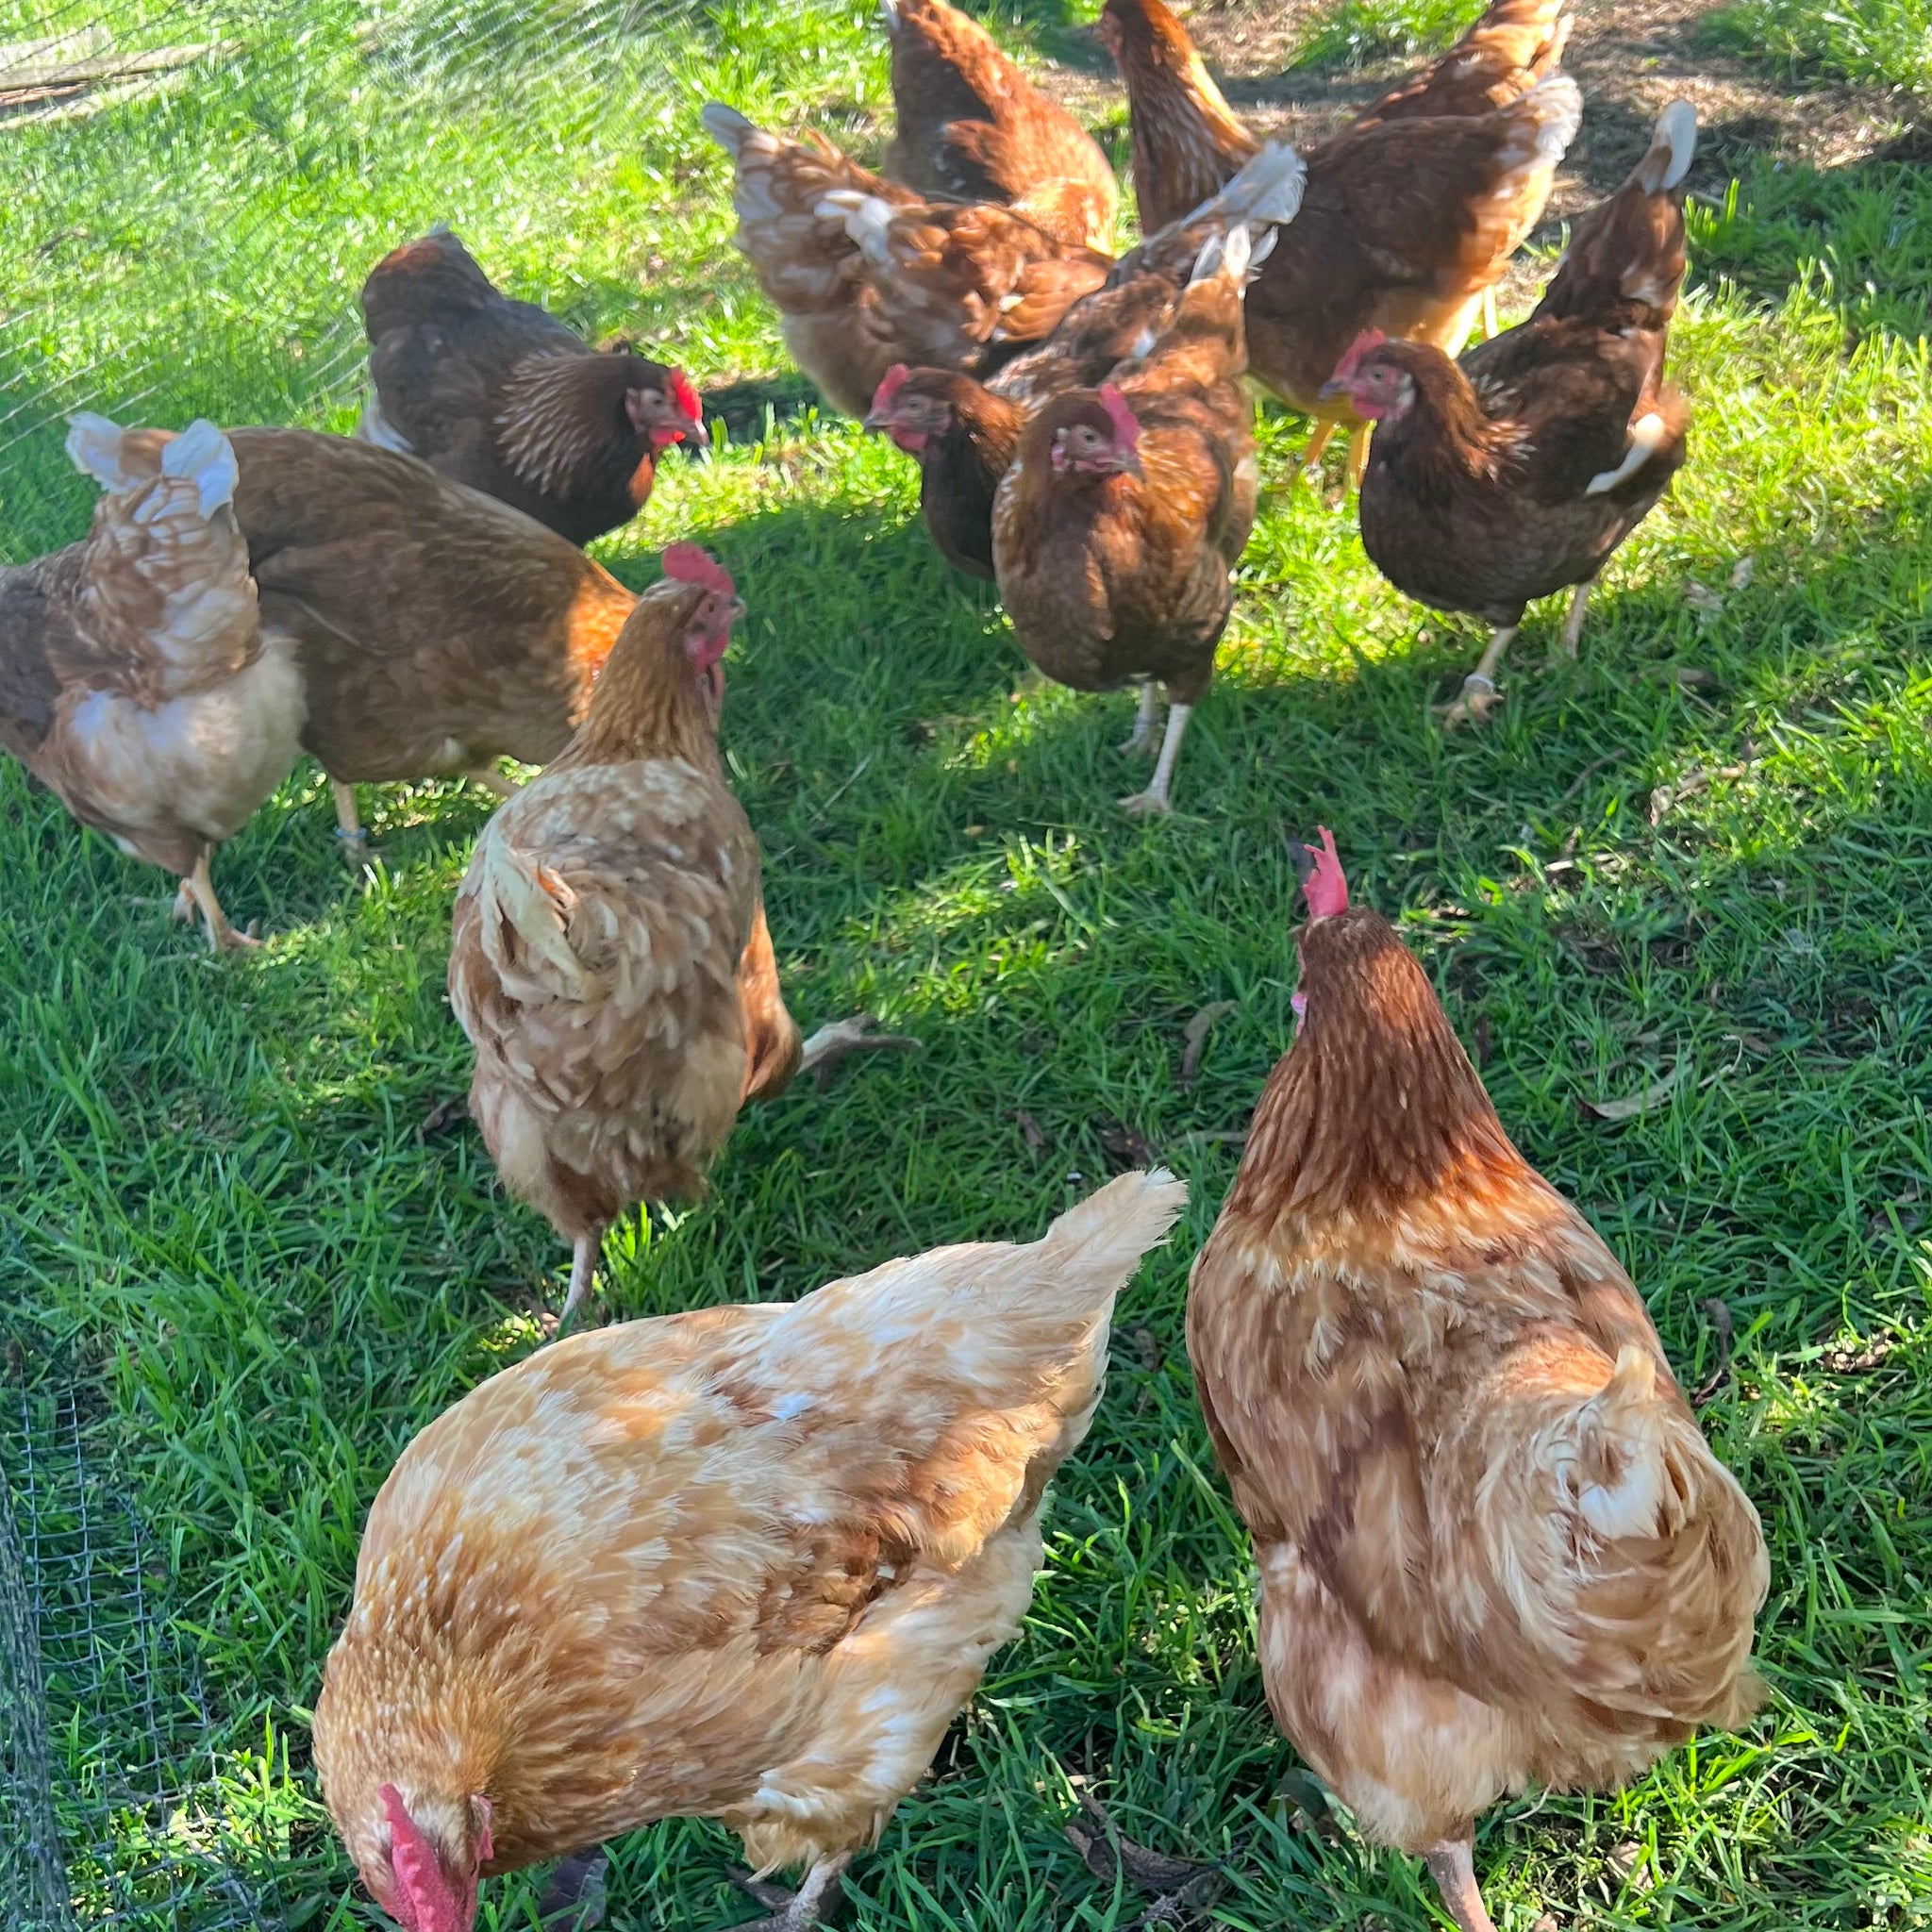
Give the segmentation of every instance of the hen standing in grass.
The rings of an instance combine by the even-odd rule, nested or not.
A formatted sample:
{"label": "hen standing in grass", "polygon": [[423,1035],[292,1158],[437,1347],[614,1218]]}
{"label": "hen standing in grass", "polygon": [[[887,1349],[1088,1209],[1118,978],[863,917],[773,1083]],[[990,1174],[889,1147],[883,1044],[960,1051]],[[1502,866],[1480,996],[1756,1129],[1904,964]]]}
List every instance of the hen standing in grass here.
{"label": "hen standing in grass", "polygon": [[665,552],[665,579],[638,601],[599,676],[583,724],[568,746],[484,827],[457,899],[448,978],[452,1007],[477,1052],[469,1107],[507,1188],[541,1210],[575,1247],[565,1322],[588,1292],[604,1231],[633,1204],[693,1198],[744,1101],[764,1083],[781,1089],[799,1062],[799,1040],[771,973],[757,975],[766,1009],[748,1012],[740,977],[749,948],[764,934],[758,841],[724,777],[715,738],[730,626],[741,610],[729,575],[701,550],[680,543]]}
{"label": "hen standing in grass", "polygon": [[123,430],[102,416],[75,415],[66,447],[75,463],[105,486],[87,539],[21,568],[0,571],[0,742],[58,795],[76,819],[104,832],[122,850],[179,875],[176,918],[203,915],[210,946],[229,949],[253,943],[224,914],[209,875],[213,848],[239,830],[288,774],[298,757],[306,700],[292,638],[262,618],[234,502],[239,472],[234,445],[206,420],[171,439]]}
{"label": "hen standing in grass", "polygon": [[1356,342],[1330,387],[1375,427],[1360,499],[1361,533],[1368,555],[1399,590],[1438,609],[1474,612],[1495,627],[1491,641],[1445,719],[1484,718],[1499,700],[1493,675],[1531,601],[1574,586],[1562,643],[1575,657],[1590,587],[1611,555],[1657,502],[1685,459],[1689,406],[1663,379],[1668,333],[1685,270],[1684,180],[1694,152],[1696,125],[1691,105],[1678,100],[1660,114],[1649,150],[1615,194],[1575,224],[1569,252],[1529,320],[1464,354],[1457,363],[1425,343],[1387,343],[1372,333]]}
{"label": "hen standing in grass", "polygon": [[453,233],[441,229],[391,252],[373,270],[360,292],[375,394],[358,429],[365,441],[422,458],[443,475],[518,508],[575,543],[584,544],[631,520],[652,492],[658,457],[674,443],[707,441],[698,395],[682,373],[624,348],[594,352],[541,307],[505,298]]}
{"label": "hen standing in grass", "polygon": [[1307,883],[1296,1039],[1262,1093],[1233,1189],[1190,1282],[1187,1340],[1214,1450],[1254,1539],[1261,1577],[1258,1643],[1266,1693],[1278,1724],[1374,1841],[1424,1857],[1461,1932],[1494,1932],[1473,1871],[1474,1816],[1525,1785],[1602,1791],[1628,1783],[1700,1727],[1739,1724],[1762,1696],[1747,1662],[1769,1569],[1757,1512],[1704,1441],[1635,1287],[1595,1232],[1512,1146],[1423,972],[1384,918],[1350,900],[1327,831]]}
{"label": "hen standing in grass", "polygon": [[1118,185],[1106,154],[1072,115],[1041,93],[979,25],[942,0],[884,0],[882,10],[890,38],[896,133],[884,159],[884,175],[926,195],[1039,207],[1048,196],[1059,200],[1074,233],[1095,249],[1110,248],[1118,197]]}
{"label": "hen standing in grass", "polygon": [[1080,691],[1108,690],[1131,679],[1142,682],[1141,705],[1128,751],[1150,747],[1157,712],[1155,683],[1164,684],[1170,710],[1154,777],[1145,791],[1121,801],[1130,813],[1167,812],[1173,771],[1191,710],[1211,682],[1215,651],[1233,606],[1229,574],[1244,548],[1255,516],[1258,475],[1252,433],[1253,405],[1244,386],[1241,304],[1251,254],[1247,228],[1240,225],[1207,246],[1171,328],[1118,384],[1073,391],[1046,404],[1029,421],[994,502],[994,559],[1000,591],[1023,651],[1049,676]]}
{"label": "hen standing in grass", "polygon": [[806,1932],[834,1902],[847,1862],[874,1842],[1025,1611],[1042,1555],[1039,1518],[1046,1483],[1084,1437],[1100,1397],[1114,1298],[1183,1207],[1186,1188],[1158,1173],[1124,1174],[1056,1221],[1039,1243],[949,1246],[833,1284],[789,1305],[709,1308],[575,1336],[491,1378],[413,1440],[373,1504],[358,1560],[355,1603],[328,1662],[314,1718],[314,1756],[328,1807],[369,1891],[410,1932],[471,1932],[480,1877],[581,1849],[664,1817],[708,1816],[738,1833],[760,1876],[790,1865],[807,1870],[795,1898],[752,1881],[775,1912],[765,1932]]}

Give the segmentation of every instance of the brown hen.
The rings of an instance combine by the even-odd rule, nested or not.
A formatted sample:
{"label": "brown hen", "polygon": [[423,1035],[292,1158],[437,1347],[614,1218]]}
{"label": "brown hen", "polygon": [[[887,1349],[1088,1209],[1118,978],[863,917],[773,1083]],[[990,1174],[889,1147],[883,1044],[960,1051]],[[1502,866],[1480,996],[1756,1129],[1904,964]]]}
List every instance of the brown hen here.
{"label": "brown hen", "polygon": [[[635,1203],[692,1199],[749,1091],[785,1079],[799,1061],[798,1033],[781,1006],[760,905],[758,843],[724,779],[715,739],[724,653],[738,605],[730,577],[702,551],[684,543],[665,552],[666,578],[639,599],[600,674],[583,723],[566,748],[486,824],[457,898],[448,976],[451,1005],[477,1052],[469,1105],[506,1187],[543,1213],[575,1249],[565,1323],[587,1294],[604,1231]],[[769,1038],[752,1037],[745,991],[768,994]]]}
{"label": "brown hen", "polygon": [[978,24],[942,0],[886,0],[882,9],[890,39],[896,133],[884,159],[884,175],[928,196],[1011,204],[1051,194],[1077,224],[1074,236],[1098,250],[1110,250],[1119,189],[1106,154],[1069,112],[1042,95]]}
{"label": "brown hen", "polygon": [[1122,804],[1134,814],[1169,810],[1172,774],[1189,716],[1211,681],[1215,650],[1233,606],[1230,574],[1252,528],[1257,492],[1252,403],[1242,383],[1241,296],[1250,258],[1247,228],[1238,225],[1207,248],[1171,328],[1120,384],[1073,391],[1045,405],[1029,421],[995,499],[993,535],[996,576],[1020,645],[1041,672],[1077,690],[1095,691],[1141,680],[1141,701],[1129,752],[1149,747],[1156,716],[1155,682],[1164,684],[1170,710],[1153,781]]}
{"label": "brown hen", "polygon": [[658,454],[675,443],[707,441],[698,396],[682,373],[624,348],[596,353],[540,307],[505,298],[453,233],[441,229],[391,252],[371,272],[361,294],[375,395],[362,416],[358,434],[382,447],[419,457],[443,475],[509,504],[579,545],[630,521],[651,493]]}
{"label": "brown hen", "polygon": [[1769,1568],[1756,1510],[1700,1435],[1637,1290],[1594,1230],[1512,1146],[1421,968],[1378,913],[1354,907],[1326,831],[1307,887],[1296,1041],[1266,1084],[1232,1191],[1191,1276],[1188,1347],[1214,1449],[1254,1539],[1261,1580],[1258,1641],[1265,1690],[1276,1721],[1373,1841],[1424,1856],[1461,1932],[1494,1932],[1474,1878],[1471,1841],[1475,1814],[1532,1783],[1558,1790],[1610,1790],[1630,1781],[1701,1726],[1736,1726],[1762,1696],[1747,1661]]}
{"label": "brown hen", "polygon": [[1663,110],[1648,151],[1617,193],[1575,224],[1571,246],[1539,307],[1525,323],[1465,353],[1457,364],[1429,345],[1359,340],[1333,385],[1375,429],[1359,505],[1364,548],[1397,589],[1437,608],[1477,613],[1494,627],[1494,637],[1447,719],[1482,718],[1499,701],[1493,675],[1531,601],[1574,586],[1563,647],[1575,657],[1590,584],[1615,550],[1657,502],[1685,458],[1689,407],[1663,380],[1667,336],[1686,265],[1682,188],[1696,144],[1694,109],[1680,100]]}
{"label": "brown hen", "polygon": [[[1304,464],[1314,461],[1339,424],[1353,430],[1351,474],[1358,478],[1368,438],[1342,399],[1320,394],[1337,363],[1361,329],[1458,350],[1507,263],[1541,214],[1556,167],[1580,125],[1581,98],[1573,81],[1557,73],[1480,58],[1474,69],[1507,98],[1491,111],[1441,112],[1474,106],[1488,94],[1450,83],[1451,56],[1434,71],[1442,80],[1391,116],[1388,101],[1307,155],[1307,181],[1301,212],[1257,277],[1246,308],[1253,375],[1318,422]],[[1217,189],[1258,146],[1222,99],[1174,16],[1158,0],[1108,0],[1103,25],[1128,91],[1134,130],[1136,188],[1145,224],[1164,221]],[[1509,48],[1543,31],[1537,14],[1518,31],[1507,0],[1471,30],[1476,36],[1490,24]]]}
{"label": "brown hen", "polygon": [[805,1932],[833,1900],[849,1859],[874,1843],[979,1682],[989,1657],[1019,1630],[1043,1555],[1039,1520],[1046,1482],[1085,1435],[1099,1399],[1114,1298],[1184,1206],[1185,1187],[1161,1174],[1126,1174],[1064,1215],[1032,1246],[975,1243],[895,1261],[784,1305],[709,1308],[575,1336],[488,1380],[413,1440],[374,1501],[358,1557],[354,1607],[329,1658],[314,1718],[314,1757],[328,1807],[369,1891],[411,1932],[471,1932],[479,1877],[586,1847],[662,1817],[713,1817],[739,1834],[759,1872],[804,1865],[805,1886],[765,1927]]}
{"label": "brown hen", "polygon": [[183,920],[200,910],[211,946],[230,948],[253,943],[225,915],[210,880],[212,849],[239,830],[288,774],[298,756],[306,699],[292,639],[261,613],[234,503],[238,475],[235,446],[206,420],[175,437],[123,430],[104,417],[75,415],[66,446],[75,462],[105,486],[87,539],[21,568],[0,571],[0,743],[58,795],[75,819],[107,834],[122,852],[173,871],[182,881],[174,910]]}

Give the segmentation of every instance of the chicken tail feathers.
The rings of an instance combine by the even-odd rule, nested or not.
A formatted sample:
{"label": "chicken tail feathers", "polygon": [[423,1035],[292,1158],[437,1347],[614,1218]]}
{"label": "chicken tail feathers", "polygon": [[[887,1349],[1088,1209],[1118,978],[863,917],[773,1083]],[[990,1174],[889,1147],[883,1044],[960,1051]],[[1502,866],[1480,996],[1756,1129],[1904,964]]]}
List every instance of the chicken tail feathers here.
{"label": "chicken tail feathers", "polygon": [[218,508],[231,503],[240,479],[237,458],[229,440],[206,419],[197,419],[164,447],[161,458],[162,475],[191,481],[196,489],[199,512],[206,519]]}
{"label": "chicken tail feathers", "polygon": [[1689,100],[1677,99],[1665,108],[1656,123],[1651,145],[1635,171],[1636,178],[1646,193],[1653,194],[1677,188],[1683,182],[1694,158],[1697,132],[1696,111]]}
{"label": "chicken tail feathers", "polygon": [[1188,1187],[1166,1169],[1124,1174],[1058,1217],[1039,1244],[1039,1261],[1051,1267],[1074,1296],[1082,1292],[1110,1300],[1148,1250],[1162,1241],[1187,1206]]}
{"label": "chicken tail feathers", "polygon": [[567,926],[574,898],[567,885],[535,857],[519,849],[499,829],[480,841],[466,891],[473,891],[477,903],[479,944],[507,993],[517,1000],[583,998],[591,977],[570,944]]}
{"label": "chicken tail feathers", "polygon": [[126,464],[124,429],[109,419],[95,412],[80,411],[70,417],[65,450],[76,468],[112,491],[146,479],[142,472]]}
{"label": "chicken tail feathers", "polygon": [[707,130],[735,159],[739,158],[746,140],[758,131],[754,123],[739,111],[722,103],[709,102],[701,108],[701,119]]}
{"label": "chicken tail feathers", "polygon": [[1284,142],[1270,142],[1234,176],[1221,192],[1201,204],[1178,225],[1189,226],[1204,221],[1231,223],[1241,219],[1257,225],[1291,222],[1298,212],[1306,187],[1307,168],[1296,149]]}

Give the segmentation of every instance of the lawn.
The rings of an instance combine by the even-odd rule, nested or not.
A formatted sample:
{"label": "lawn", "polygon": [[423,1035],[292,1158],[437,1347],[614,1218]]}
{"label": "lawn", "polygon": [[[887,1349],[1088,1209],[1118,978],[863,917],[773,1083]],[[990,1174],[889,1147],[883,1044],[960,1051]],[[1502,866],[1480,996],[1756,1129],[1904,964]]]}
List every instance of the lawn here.
{"label": "lawn", "polygon": [[[764,844],[772,926],[791,1008],[806,1026],[862,1008],[924,1041],[744,1117],[703,1206],[610,1241],[612,1316],[779,1296],[943,1241],[1034,1236],[1061,1206],[1151,1149],[1192,1184],[1187,1219],[1125,1297],[1102,1416],[1056,1490],[1035,1611],[874,1855],[852,1869],[845,1922],[859,1932],[1128,1927],[1145,1904],[1089,1875],[1061,1830],[1083,1788],[1141,1842],[1230,1868],[1216,1921],[1242,1931],[1440,1924],[1421,1868],[1310,1824],[1314,1802],[1267,1717],[1252,1656],[1251,1566],[1195,1412],[1181,1334],[1186,1271],[1233,1174],[1238,1133],[1289,1033],[1295,881],[1283,833],[1332,825],[1359,895],[1403,922],[1519,1142],[1630,1266],[1712,1438],[1763,1511],[1774,1566],[1759,1649],[1773,1701],[1745,1737],[1705,1739],[1615,1800],[1527,1800],[1483,1822],[1476,1857],[1499,1926],[1867,1927],[1932,1924],[1932,674],[1926,653],[1932,557],[1932,178],[1874,151],[1824,170],[1752,156],[1700,184],[1674,367],[1697,407],[1691,461],[1593,600],[1579,668],[1562,663],[1553,608],[1531,618],[1488,729],[1445,737],[1426,712],[1475,658],[1476,631],[1408,606],[1365,562],[1334,466],[1320,492],[1291,483],[1300,422],[1264,418],[1265,495],[1218,682],[1190,733],[1171,821],[1120,815],[1130,697],[1077,697],[1031,676],[990,592],[948,574],[921,530],[908,459],[811,406],[730,236],[726,168],[695,116],[706,96],[877,153],[886,76],[870,1],[660,13],[613,0],[283,0],[248,8],[142,0],[105,22],[119,46],[239,43],[138,99],[0,131],[0,557],[18,561],[80,535],[92,493],[60,454],[64,411],[347,428],[359,396],[355,287],[386,246],[448,218],[499,279],[583,326],[671,346],[732,423],[708,459],[668,463],[645,515],[597,553],[634,584],[674,537],[713,545],[747,596],[723,728],[731,776]],[[442,990],[451,895],[490,800],[459,786],[364,790],[375,851],[345,864],[322,774],[307,764],[216,861],[225,904],[269,937],[258,956],[212,958],[163,915],[173,883],[123,858],[0,765],[0,1455],[41,1586],[39,1696],[0,1536],[0,1884],[32,1924],[24,1846],[41,1790],[65,1837],[81,1924],[367,1926],[307,1770],[307,1721],[374,1490],[412,1431],[537,1340],[565,1257],[544,1223],[500,1193],[474,1128],[441,1112],[470,1069]],[[724,1882],[725,1835],[674,1823],[615,1848],[610,1924],[719,1927],[753,1910]],[[1472,9],[1348,0],[1308,20],[1316,51],[1436,44]],[[1773,74],[1824,60],[1849,17],[1820,0],[1744,0],[1790,32],[1746,31]],[[1048,0],[1001,30],[1071,62],[1091,104],[1105,63]],[[0,42],[77,33],[100,9],[0,0]],[[533,1883],[487,1886],[483,1925],[529,1927]],[[1180,1069],[1189,1019],[1225,1001],[1191,1083]],[[1860,0],[1909,42],[1918,0]]]}

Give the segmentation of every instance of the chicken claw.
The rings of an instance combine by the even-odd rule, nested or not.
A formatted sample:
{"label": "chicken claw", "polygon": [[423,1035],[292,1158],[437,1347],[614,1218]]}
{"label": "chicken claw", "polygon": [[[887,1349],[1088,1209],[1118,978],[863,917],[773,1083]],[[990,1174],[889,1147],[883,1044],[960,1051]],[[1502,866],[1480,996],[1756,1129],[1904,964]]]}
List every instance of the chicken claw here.
{"label": "chicken claw", "polygon": [[1468,722],[1485,723],[1491,711],[1502,703],[1502,696],[1491,678],[1479,672],[1472,672],[1465,679],[1462,692],[1449,704],[1436,708],[1444,728],[1453,728]]}
{"label": "chicken claw", "polygon": [[1120,808],[1131,816],[1164,815],[1171,811],[1170,788],[1173,774],[1192,706],[1189,704],[1171,703],[1169,708],[1166,730],[1156,770],[1147,789],[1119,800]]}
{"label": "chicken claw", "polygon": [[[231,951],[256,949],[261,944],[255,921],[244,930],[235,928],[221,907],[212,887],[209,853],[203,851],[192,873],[182,880],[170,917],[176,919],[192,919],[196,909],[204,916],[210,951]],[[189,903],[184,911],[183,898]]]}
{"label": "chicken claw", "polygon": [[886,1049],[922,1049],[924,1042],[915,1037],[874,1032],[879,1024],[875,1016],[862,1012],[820,1028],[805,1041],[797,1072],[815,1074],[820,1091],[826,1090],[843,1059],[856,1053]]}
{"label": "chicken claw", "polygon": [[822,1924],[833,1892],[851,1857],[850,1852],[823,1858],[813,1865],[796,1894],[735,1868],[728,1873],[732,1882],[771,1909],[770,1916],[730,1928],[732,1932],[808,1932]]}

